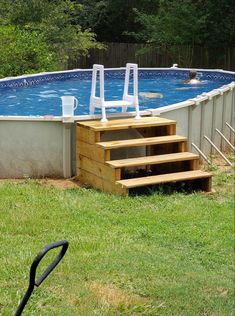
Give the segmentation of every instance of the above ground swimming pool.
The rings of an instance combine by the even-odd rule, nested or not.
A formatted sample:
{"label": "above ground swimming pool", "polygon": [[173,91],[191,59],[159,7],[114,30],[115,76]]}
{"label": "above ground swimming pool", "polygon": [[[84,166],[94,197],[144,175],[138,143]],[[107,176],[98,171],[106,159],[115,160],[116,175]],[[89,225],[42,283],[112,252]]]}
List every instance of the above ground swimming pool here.
{"label": "above ground swimming pool", "polygon": [[[99,112],[92,116],[88,113],[91,88],[91,70],[74,70],[61,72],[48,73],[1,79],[0,84],[0,178],[45,177],[70,177],[76,174],[76,121],[89,119],[100,118]],[[235,85],[234,80],[235,73],[221,70],[206,70],[196,69],[201,83],[197,85],[190,85],[181,83],[188,77],[190,69],[168,68],[155,69],[139,69],[139,96],[141,115],[161,116],[167,119],[174,119],[177,123],[177,134],[188,138],[188,150],[197,153],[196,146],[206,155],[211,154],[213,149],[205,137],[209,138],[217,147],[223,150],[226,144],[218,133],[217,129],[232,142],[234,142],[234,135],[228,127],[228,125],[234,126]],[[107,100],[116,100],[122,98],[125,73],[125,68],[105,69],[105,96]],[[62,109],[60,96],[73,95],[78,99],[79,103],[74,117],[70,120],[62,116]],[[109,117],[134,116],[133,108],[128,109],[128,113],[115,113],[117,109],[110,109]]]}
{"label": "above ground swimming pool", "polygon": [[[62,111],[60,97],[64,95],[74,95],[78,100],[78,106],[75,111],[75,115],[89,115],[89,102],[91,87],[91,71],[71,71],[73,72],[56,73],[45,75],[37,75],[6,81],[0,81],[0,115],[5,116],[61,116]],[[170,69],[168,70],[139,70],[139,96],[140,110],[154,109],[181,102],[220,87],[234,80],[234,74],[208,71],[198,71],[197,75],[200,80],[200,84],[184,84],[182,81],[188,78],[188,70],[180,70]],[[105,98],[108,100],[119,100],[122,98],[124,83],[124,70],[105,70]],[[115,112],[120,111],[120,108],[111,108],[106,112]],[[100,113],[99,108],[96,113]],[[134,109],[128,109],[129,112]]]}

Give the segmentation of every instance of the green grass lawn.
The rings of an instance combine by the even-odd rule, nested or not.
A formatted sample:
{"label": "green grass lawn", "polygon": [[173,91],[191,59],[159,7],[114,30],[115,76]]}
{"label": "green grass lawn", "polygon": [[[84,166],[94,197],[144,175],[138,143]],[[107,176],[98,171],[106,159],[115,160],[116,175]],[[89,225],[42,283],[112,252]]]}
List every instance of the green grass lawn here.
{"label": "green grass lawn", "polygon": [[[130,197],[119,197],[89,189],[77,188],[63,190],[53,187],[49,187],[38,181],[28,180],[21,183],[0,182],[0,315],[13,315],[14,312],[28,285],[29,268],[34,257],[45,244],[66,238],[70,244],[67,254],[50,276],[34,293],[25,309],[24,315],[109,315],[229,315],[233,314],[233,211],[234,204],[233,189],[233,171],[216,174],[213,181],[214,193],[208,194],[200,192],[191,194],[175,193],[168,195],[160,193]],[[45,267],[52,257],[48,255],[42,263]]]}

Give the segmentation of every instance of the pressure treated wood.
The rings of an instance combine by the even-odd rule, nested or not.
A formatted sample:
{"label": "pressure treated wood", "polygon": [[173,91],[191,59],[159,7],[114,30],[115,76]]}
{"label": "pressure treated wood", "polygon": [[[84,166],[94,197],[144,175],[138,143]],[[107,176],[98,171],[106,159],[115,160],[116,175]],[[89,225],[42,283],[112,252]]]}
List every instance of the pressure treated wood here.
{"label": "pressure treated wood", "polygon": [[108,181],[103,179],[92,173],[86,172],[88,171],[83,170],[83,171],[79,176],[79,180],[83,183],[87,185],[105,192],[108,192],[120,195],[128,195],[129,190],[126,188],[122,187],[115,182]]}
{"label": "pressure treated wood", "polygon": [[172,182],[176,182],[189,180],[202,179],[207,179],[211,178],[211,174],[200,170],[196,170],[194,171],[189,171],[173,173],[161,175],[151,176],[144,177],[131,179],[121,180],[120,180],[116,182],[122,186],[122,187],[130,189],[131,188],[139,187],[143,186],[159,184]]}
{"label": "pressure treated wood", "polygon": [[147,165],[158,164],[167,163],[171,163],[181,161],[194,160],[199,159],[199,156],[196,154],[188,152],[183,152],[181,153],[176,153],[160,155],[133,158],[116,160],[108,161],[106,161],[106,164],[113,168],[124,168],[140,166]]}
{"label": "pressure treated wood", "polygon": [[82,155],[94,160],[95,161],[102,162],[103,164],[106,160],[110,160],[110,151],[108,150],[104,151],[103,149],[94,145],[81,141],[78,140],[77,142],[77,157],[79,160],[79,156],[78,155]]}
{"label": "pressure treated wood", "polygon": [[90,144],[94,144],[96,142],[100,141],[100,132],[95,132],[86,128],[80,127],[82,126],[77,126],[77,140],[78,138],[81,142],[82,141],[86,142]]}
{"label": "pressure treated wood", "polygon": [[94,160],[81,155],[80,154],[79,161],[77,164],[77,174],[82,174],[83,171],[86,171],[96,175],[100,178],[104,179],[105,180],[114,182],[119,179],[120,179],[120,174],[118,177],[118,174],[115,169],[111,168],[107,165],[103,163],[98,162]]}
{"label": "pressure treated wood", "polygon": [[96,145],[105,149],[113,149],[131,147],[144,146],[162,144],[166,144],[180,142],[186,142],[187,138],[182,136],[174,135],[171,135],[167,136],[154,137],[144,138],[140,138],[123,140],[119,140],[103,142],[97,142]]}
{"label": "pressure treated wood", "polygon": [[[187,137],[176,135],[176,122],[172,120],[166,119],[159,117],[144,117],[139,120],[131,119],[122,119],[110,120],[106,123],[95,121],[77,122],[77,128],[76,155],[77,159],[76,166],[78,179],[85,184],[106,192],[110,192],[120,195],[128,195],[130,189],[141,187],[166,183],[185,181],[195,182],[195,187],[199,187],[203,190],[209,192],[211,189],[211,174],[199,170],[199,157],[195,154],[187,152]],[[145,172],[141,178],[136,178],[122,179],[123,175],[128,176],[128,169],[141,167],[145,166],[151,169],[153,176],[147,176]],[[138,156],[135,158],[112,160],[113,155],[124,152],[131,157]],[[127,139],[130,134],[130,129],[136,129],[139,133],[137,138]],[[100,141],[104,138],[106,131],[111,140],[107,141]],[[146,146],[146,151],[140,153],[137,148]],[[124,131],[121,137],[118,131]],[[117,138],[126,138],[121,140],[113,140]],[[141,153],[147,155],[142,158]]]}
{"label": "pressure treated wood", "polygon": [[91,129],[95,131],[119,130],[133,128],[151,127],[156,126],[171,125],[175,125],[176,121],[163,118],[159,117],[141,117],[143,118],[137,120],[133,118],[125,119],[108,120],[108,122],[101,122],[100,120],[92,121],[78,122],[77,125],[85,127]]}

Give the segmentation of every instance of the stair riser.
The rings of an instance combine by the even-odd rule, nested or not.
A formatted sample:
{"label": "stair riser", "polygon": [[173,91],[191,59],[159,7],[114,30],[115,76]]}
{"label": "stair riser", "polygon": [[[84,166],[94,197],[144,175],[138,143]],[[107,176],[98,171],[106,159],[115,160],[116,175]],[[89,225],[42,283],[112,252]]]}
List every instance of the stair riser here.
{"label": "stair riser", "polygon": [[192,192],[193,191],[198,191],[198,190],[206,192],[211,192],[211,178],[207,178],[209,179],[204,179],[188,180],[176,182],[168,183],[163,183],[154,185],[150,185],[142,187],[130,188],[129,190],[129,194],[133,194],[135,195],[139,193],[148,192],[149,192],[150,189],[154,189],[155,192],[158,188],[162,192],[167,192],[167,193],[176,191],[184,189],[183,190],[183,191],[188,190]]}
{"label": "stair riser", "polygon": [[[212,182],[211,177],[208,177],[206,178],[185,179],[181,179],[169,181],[155,182],[154,184],[154,180],[152,183],[147,183],[147,180],[146,183],[142,183],[142,185],[138,184],[134,185],[134,184],[131,186],[127,188],[130,189],[141,187],[151,186],[156,185],[160,185],[173,183],[180,182],[178,183],[190,182],[199,181],[201,182],[201,186],[200,186],[202,190],[207,192],[211,192],[211,184]],[[126,188],[126,187],[121,185],[121,188]]]}
{"label": "stair riser", "polygon": [[194,169],[198,164],[198,158],[197,160],[177,161],[179,162],[163,163],[159,164],[145,165],[140,166],[117,169],[115,170],[121,170],[121,179],[126,179],[150,175],[161,175],[171,173],[187,171],[196,170],[199,168]]}
{"label": "stair riser", "polygon": [[177,182],[183,182],[188,181],[203,180],[204,186],[208,190],[209,190],[211,182],[211,177],[213,176],[209,173],[198,170],[198,171],[179,172],[175,173],[159,175],[155,176],[142,177],[138,178],[123,180],[118,181],[117,183],[121,185],[121,187],[129,188],[141,187],[145,186],[162,184],[166,183]]}
{"label": "stair riser", "polygon": [[167,144],[153,145],[139,146],[127,148],[129,147],[127,147],[115,149],[105,150],[106,154],[105,156],[106,160],[113,160],[120,159],[133,158],[142,156],[144,156],[139,153],[142,149],[145,149],[146,155],[150,156],[167,154],[181,152],[186,152],[187,150],[187,143],[185,142],[176,142],[169,144],[168,142]]}
{"label": "stair riser", "polygon": [[[164,136],[175,135],[176,133],[176,124],[171,124],[173,125],[157,126],[145,128],[136,128],[136,132],[137,131],[144,137]],[[102,140],[102,137],[101,138]]]}
{"label": "stair riser", "polygon": [[[77,126],[76,135],[77,133],[77,139],[84,142],[91,144],[102,141],[102,136],[105,132],[106,136],[108,133],[110,136],[110,140],[112,140],[112,135],[114,131],[101,132],[97,131],[95,132],[92,130],[79,126]],[[135,130],[138,132],[144,137],[162,136],[167,135],[175,135],[176,129],[176,124],[171,124],[173,125],[159,126],[152,127],[146,128],[136,128]],[[119,130],[115,130],[116,133]]]}

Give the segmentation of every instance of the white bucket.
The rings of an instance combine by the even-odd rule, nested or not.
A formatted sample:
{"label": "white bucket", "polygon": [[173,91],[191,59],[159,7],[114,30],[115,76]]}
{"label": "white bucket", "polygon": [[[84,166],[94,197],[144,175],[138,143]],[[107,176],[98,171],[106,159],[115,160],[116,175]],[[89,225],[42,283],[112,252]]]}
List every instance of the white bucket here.
{"label": "white bucket", "polygon": [[78,100],[73,96],[63,96],[61,97],[62,101],[62,116],[65,117],[70,117],[74,116],[74,111],[77,107],[78,103]]}

